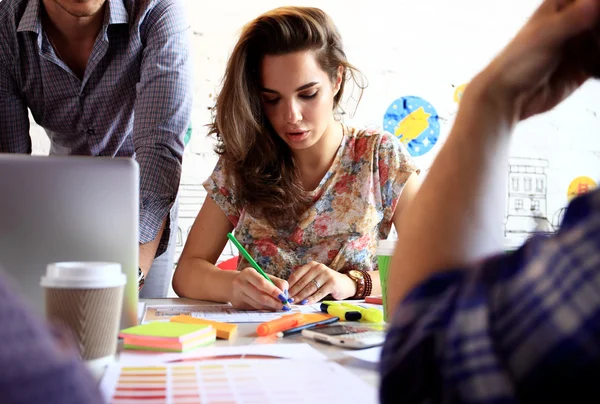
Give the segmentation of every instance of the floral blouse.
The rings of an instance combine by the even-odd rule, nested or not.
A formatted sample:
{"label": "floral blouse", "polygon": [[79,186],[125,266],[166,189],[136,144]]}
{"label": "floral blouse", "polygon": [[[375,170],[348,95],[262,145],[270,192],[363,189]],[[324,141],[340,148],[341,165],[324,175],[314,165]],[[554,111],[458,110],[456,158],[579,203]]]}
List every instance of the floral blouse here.
{"label": "floral blouse", "polygon": [[[332,165],[315,190],[309,193],[313,196],[313,203],[302,216],[292,232],[287,231],[283,234],[264,220],[258,219],[235,207],[235,196],[232,189],[226,186],[226,173],[219,160],[212,174],[203,184],[209,195],[224,212],[235,227],[235,236],[265,272],[286,280],[294,270],[312,261],[316,261],[338,271],[345,271],[350,269],[377,270],[376,248],[378,240],[386,239],[391,229],[393,215],[402,189],[412,173],[418,171],[405,147],[390,133],[344,127],[344,135]],[[238,269],[250,266],[241,256]]]}

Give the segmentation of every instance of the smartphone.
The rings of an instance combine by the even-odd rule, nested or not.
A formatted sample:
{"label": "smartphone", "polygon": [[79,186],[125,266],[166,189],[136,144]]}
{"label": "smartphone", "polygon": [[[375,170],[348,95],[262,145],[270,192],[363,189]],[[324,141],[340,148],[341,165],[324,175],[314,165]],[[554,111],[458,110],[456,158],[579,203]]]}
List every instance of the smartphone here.
{"label": "smartphone", "polygon": [[361,349],[381,345],[384,343],[386,334],[383,326],[365,326],[337,324],[335,325],[325,325],[303,330],[302,331],[302,336],[318,341],[342,347],[354,349]]}

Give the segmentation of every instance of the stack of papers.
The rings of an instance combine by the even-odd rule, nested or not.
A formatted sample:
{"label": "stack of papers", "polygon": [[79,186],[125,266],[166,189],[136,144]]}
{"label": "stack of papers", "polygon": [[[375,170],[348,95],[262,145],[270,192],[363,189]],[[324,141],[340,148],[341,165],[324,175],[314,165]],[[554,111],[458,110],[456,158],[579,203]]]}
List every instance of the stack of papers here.
{"label": "stack of papers", "polygon": [[280,318],[284,315],[299,313],[320,313],[320,303],[314,306],[303,306],[293,305],[291,311],[280,311],[252,310],[250,311],[233,308],[230,304],[188,305],[154,305],[146,306],[142,323],[146,323],[158,321],[169,321],[171,317],[185,315],[212,321],[232,323],[260,323]]}
{"label": "stack of papers", "polygon": [[129,349],[148,350],[170,352],[185,352],[195,348],[210,344],[216,342],[216,331],[211,325],[189,324],[173,322],[164,323],[160,322],[153,323],[135,326],[121,331],[119,337],[124,339],[124,348]]}

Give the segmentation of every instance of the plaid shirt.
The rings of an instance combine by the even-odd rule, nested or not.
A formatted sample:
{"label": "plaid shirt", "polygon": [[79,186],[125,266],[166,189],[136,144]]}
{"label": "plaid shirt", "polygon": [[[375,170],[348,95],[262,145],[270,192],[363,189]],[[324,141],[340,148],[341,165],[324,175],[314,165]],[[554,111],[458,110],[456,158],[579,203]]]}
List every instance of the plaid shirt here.
{"label": "plaid shirt", "polygon": [[[56,54],[42,26],[41,17],[43,12],[40,0],[2,0],[0,6],[0,152],[32,153],[27,107],[31,112],[36,122],[45,129],[51,141],[51,155],[134,156],[140,165],[140,243],[147,243],[155,238],[176,197],[180,178],[184,136],[189,123],[192,99],[189,45],[189,28],[183,7],[178,0],[107,0],[104,21],[91,53],[83,79],[79,79]],[[165,250],[169,237],[168,227],[162,237],[159,253]]]}
{"label": "plaid shirt", "polygon": [[575,403],[600,401],[600,190],[574,200],[566,213],[562,227],[556,236],[532,238],[518,251],[489,259],[473,268],[437,274],[413,290],[399,307],[383,351],[381,364],[382,380],[380,395],[382,403],[473,403],[554,402]]}

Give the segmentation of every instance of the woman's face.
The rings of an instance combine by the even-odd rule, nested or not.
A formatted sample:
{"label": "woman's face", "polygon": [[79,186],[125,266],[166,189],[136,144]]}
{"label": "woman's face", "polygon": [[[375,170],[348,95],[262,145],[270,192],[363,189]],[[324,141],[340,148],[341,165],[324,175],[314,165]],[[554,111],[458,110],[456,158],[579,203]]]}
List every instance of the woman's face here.
{"label": "woman's face", "polygon": [[333,116],[334,97],[339,90],[342,77],[342,67],[338,68],[337,80],[333,84],[327,73],[320,68],[313,51],[302,51],[277,56],[269,55],[264,57],[261,66],[261,80],[262,84],[261,95],[264,110],[269,121],[276,132],[286,143],[293,150],[307,149],[317,143],[334,121]]}

